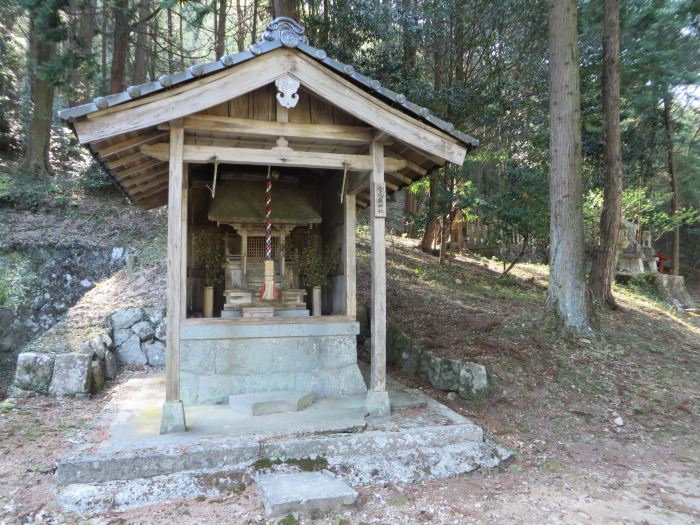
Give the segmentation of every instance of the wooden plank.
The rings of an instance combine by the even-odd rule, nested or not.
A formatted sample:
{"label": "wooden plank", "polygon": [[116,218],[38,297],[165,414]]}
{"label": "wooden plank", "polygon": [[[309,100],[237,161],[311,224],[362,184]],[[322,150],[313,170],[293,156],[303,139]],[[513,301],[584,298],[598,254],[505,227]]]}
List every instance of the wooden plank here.
{"label": "wooden plank", "polygon": [[182,127],[172,126],[170,133],[169,178],[170,182],[168,197],[167,301],[168,329],[166,333],[166,402],[180,401],[180,324],[183,314],[181,307],[182,281],[182,266],[184,246],[182,242],[183,234],[183,223],[186,223],[186,207],[183,206],[185,197],[186,181],[183,175],[184,167],[183,163],[184,131]]}
{"label": "wooden plank", "polygon": [[298,91],[299,99],[295,107],[290,109],[289,114],[289,122],[300,124],[311,124],[310,103],[309,92],[302,87]]}
{"label": "wooden plank", "polygon": [[147,169],[156,168],[160,166],[168,167],[162,163],[164,162],[156,159],[152,159],[133,167],[118,171],[117,174],[120,179],[124,179],[130,177]]}
{"label": "wooden plank", "polygon": [[117,143],[98,150],[99,155],[104,159],[108,157],[124,151],[133,147],[139,146],[153,140],[161,138],[168,134],[161,131],[153,131],[155,132],[145,133]]}
{"label": "wooden plank", "polygon": [[[184,119],[184,126],[187,132],[219,133],[239,137],[271,139],[276,140],[280,135],[290,139],[301,139],[325,142],[349,144],[358,144],[367,145],[372,139],[372,128],[367,127],[347,126],[328,124],[301,124],[282,121],[273,122],[233,117],[223,117],[211,115],[193,115]],[[167,130],[167,124],[159,127]]]}
{"label": "wooden plank", "polygon": [[289,52],[272,52],[219,73],[196,80],[167,91],[160,96],[145,97],[136,104],[126,104],[91,114],[89,118],[77,119],[73,122],[76,132],[81,143],[89,143],[148,127],[203,111],[211,107],[269,84],[287,73],[289,66],[288,60]]}
{"label": "wooden plank", "polygon": [[244,118],[248,118],[249,114],[248,102],[249,98],[248,93],[230,100],[229,103],[229,115],[232,117]]}
{"label": "wooden plank", "polygon": [[169,184],[168,183],[168,173],[162,173],[143,183],[126,188],[133,195],[143,193],[155,187]]}
{"label": "wooden plank", "polygon": [[167,178],[159,181],[155,184],[149,189],[142,192],[134,195],[134,199],[145,199],[151,197],[160,193],[168,189],[169,187]]}
{"label": "wooden plank", "polygon": [[105,164],[108,169],[114,169],[139,160],[146,160],[141,152],[137,151],[138,152],[118,158],[112,161],[106,162]]}
{"label": "wooden plank", "polygon": [[167,204],[168,191],[167,189],[158,194],[149,198],[141,200],[135,199],[134,202],[141,210],[145,211],[159,207]]}
{"label": "wooden plank", "polygon": [[[185,162],[194,163],[211,163],[216,156],[221,163],[257,165],[270,165],[324,169],[344,169],[346,162],[348,171],[368,171],[372,169],[373,161],[372,157],[368,155],[342,154],[319,152],[304,152],[292,150],[271,150],[195,145],[185,145],[183,156]],[[142,153],[160,160],[165,160],[168,155],[168,144],[142,145]],[[392,172],[405,168],[405,163],[398,159],[388,158],[383,160],[387,170]]]}
{"label": "wooden plank", "polygon": [[276,99],[270,86],[265,86],[251,93],[252,97],[252,118],[258,120],[269,121],[273,120],[273,108],[272,104]]}
{"label": "wooden plank", "polygon": [[356,223],[356,201],[355,196],[346,194],[344,198],[344,243],[343,247],[344,265],[345,287],[345,316],[356,318]]}
{"label": "wooden plank", "polygon": [[127,179],[120,179],[123,186],[131,191],[130,188],[134,188],[155,179],[159,177],[164,177],[167,181],[168,168],[166,165],[164,169],[160,169],[156,171],[150,171],[139,176]]}
{"label": "wooden plank", "polygon": [[296,54],[290,57],[290,75],[298,80],[309,90],[319,96],[330,100],[334,104],[368,124],[419,149],[435,155],[440,158],[458,165],[463,163],[467,149],[450,136],[415,119],[391,107],[339,76],[328,72],[328,70],[311,59],[300,54]]}
{"label": "wooden plank", "polygon": [[370,150],[373,161],[373,167],[370,178],[371,182],[370,207],[371,243],[371,295],[372,299],[371,312],[371,360],[370,389],[375,392],[382,392],[386,390],[386,282],[385,223],[386,209],[380,192],[384,191],[384,146],[382,140],[376,140],[371,143]]}

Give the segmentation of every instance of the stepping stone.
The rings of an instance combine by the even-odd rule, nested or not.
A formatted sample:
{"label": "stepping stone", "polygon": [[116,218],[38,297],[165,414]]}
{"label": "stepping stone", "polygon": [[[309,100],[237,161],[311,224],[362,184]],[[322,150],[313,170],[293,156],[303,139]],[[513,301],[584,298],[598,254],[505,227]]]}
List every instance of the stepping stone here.
{"label": "stepping stone", "polygon": [[268,474],[259,476],[257,481],[266,516],[271,517],[282,516],[294,511],[305,512],[316,510],[331,510],[344,505],[350,505],[354,503],[358,494],[346,483],[327,472],[307,472],[303,473],[279,474]]}
{"label": "stepping stone", "polygon": [[229,396],[229,407],[234,411],[251,416],[257,416],[277,413],[292,412],[296,412],[304,409],[311,405],[314,401],[314,396],[312,392],[289,391],[275,391],[271,392],[266,392],[242,394],[233,395]]}

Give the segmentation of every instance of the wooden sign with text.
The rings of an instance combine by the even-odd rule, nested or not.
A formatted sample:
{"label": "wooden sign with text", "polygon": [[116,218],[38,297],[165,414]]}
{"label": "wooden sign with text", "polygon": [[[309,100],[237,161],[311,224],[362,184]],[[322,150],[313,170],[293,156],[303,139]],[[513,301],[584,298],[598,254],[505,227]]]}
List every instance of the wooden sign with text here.
{"label": "wooden sign with text", "polygon": [[374,200],[375,198],[374,215],[376,217],[386,217],[386,187],[384,183],[374,183]]}

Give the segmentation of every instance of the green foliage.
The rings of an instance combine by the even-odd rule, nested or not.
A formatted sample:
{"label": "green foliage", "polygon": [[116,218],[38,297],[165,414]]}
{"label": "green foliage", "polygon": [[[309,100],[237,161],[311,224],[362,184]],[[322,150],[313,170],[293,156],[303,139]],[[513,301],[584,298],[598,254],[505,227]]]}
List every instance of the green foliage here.
{"label": "green foliage", "polygon": [[503,189],[491,200],[483,204],[485,215],[490,221],[493,231],[501,242],[505,242],[517,233],[532,239],[536,239],[546,245],[549,237],[549,184],[547,175],[536,170],[525,169],[510,165],[508,173],[508,179]]}
{"label": "green foliage", "polygon": [[311,288],[328,284],[330,273],[336,268],[340,261],[340,256],[337,250],[335,250],[328,246],[323,247],[321,236],[313,230],[305,230],[301,249],[294,259],[294,267],[299,273],[306,287]]}
{"label": "green foliage", "polygon": [[0,308],[8,309],[16,313],[20,309],[29,305],[34,295],[41,287],[39,278],[36,274],[28,258],[19,254],[13,254],[8,257],[0,257]]}
{"label": "green foliage", "polygon": [[218,235],[203,231],[199,231],[194,234],[194,253],[199,263],[204,286],[215,286],[222,281],[222,274],[223,254]]}
{"label": "green foliage", "polygon": [[[641,226],[642,230],[650,231],[655,239],[679,226],[687,224],[693,224],[700,220],[700,212],[694,208],[687,207],[677,210],[676,214],[671,214],[668,205],[671,195],[667,192],[656,192],[645,188],[634,187],[623,190],[622,201],[622,218]],[[593,241],[597,239],[599,234],[598,224],[603,204],[603,189],[591,189],[584,197],[584,221],[587,238]]]}

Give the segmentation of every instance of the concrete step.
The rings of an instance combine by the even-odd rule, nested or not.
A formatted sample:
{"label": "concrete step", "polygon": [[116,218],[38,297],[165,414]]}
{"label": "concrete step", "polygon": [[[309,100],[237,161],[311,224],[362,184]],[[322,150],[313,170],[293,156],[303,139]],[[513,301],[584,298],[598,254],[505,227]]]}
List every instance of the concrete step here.
{"label": "concrete step", "polygon": [[329,511],[345,505],[350,505],[354,503],[358,494],[347,484],[329,472],[303,472],[301,473],[279,474],[268,474],[259,476],[257,482],[266,516],[271,517],[280,517],[292,512],[301,512],[306,513],[317,510]]}
{"label": "concrete step", "polygon": [[258,416],[278,413],[297,412],[310,406],[314,401],[314,396],[312,392],[308,391],[293,391],[286,390],[282,391],[264,392],[233,395],[229,396],[229,408],[240,413],[251,416]]}

